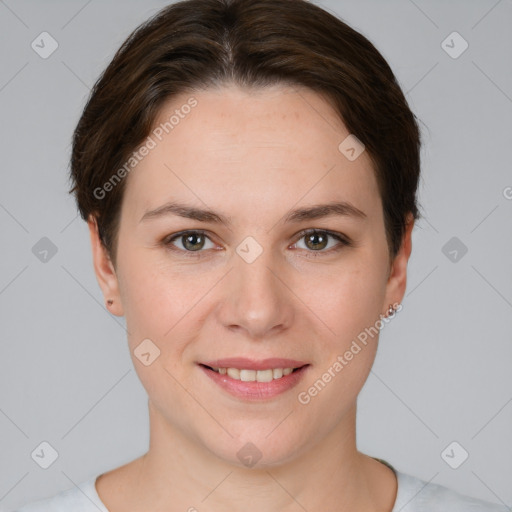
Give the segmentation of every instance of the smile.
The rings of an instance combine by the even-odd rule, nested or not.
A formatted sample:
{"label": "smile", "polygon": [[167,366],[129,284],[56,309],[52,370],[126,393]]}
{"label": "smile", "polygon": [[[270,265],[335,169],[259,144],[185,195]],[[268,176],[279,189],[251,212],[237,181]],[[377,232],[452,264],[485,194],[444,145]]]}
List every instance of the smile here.
{"label": "smile", "polygon": [[198,363],[199,367],[207,377],[217,385],[219,389],[239,399],[246,401],[264,400],[276,397],[295,387],[303,378],[310,364],[305,362],[288,359],[275,358],[259,361],[243,358],[231,358],[220,360]]}
{"label": "smile", "polygon": [[234,368],[210,368],[222,375],[228,375],[231,379],[240,380],[246,382],[269,382],[275,379],[279,379],[292,373],[296,368],[277,368],[261,370],[242,369]]}

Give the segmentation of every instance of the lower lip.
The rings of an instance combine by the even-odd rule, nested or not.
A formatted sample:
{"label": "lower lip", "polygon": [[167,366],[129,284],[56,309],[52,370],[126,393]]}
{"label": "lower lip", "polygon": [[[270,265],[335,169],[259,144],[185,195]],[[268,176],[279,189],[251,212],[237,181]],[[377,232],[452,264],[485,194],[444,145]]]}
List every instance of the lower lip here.
{"label": "lower lip", "polygon": [[293,388],[303,377],[309,365],[304,366],[288,375],[282,377],[268,382],[248,382],[234,379],[225,374],[221,374],[204,366],[199,365],[205,374],[223,389],[235,397],[250,400],[258,400],[272,398]]}

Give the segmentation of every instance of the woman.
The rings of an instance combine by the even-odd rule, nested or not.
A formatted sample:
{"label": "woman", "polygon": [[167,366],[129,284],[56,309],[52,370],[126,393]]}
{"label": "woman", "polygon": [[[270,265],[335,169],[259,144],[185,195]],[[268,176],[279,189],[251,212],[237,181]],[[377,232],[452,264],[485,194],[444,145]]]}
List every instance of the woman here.
{"label": "woman", "polygon": [[503,511],[507,510],[397,471],[388,463],[356,450],[356,402],[376,356],[379,330],[397,315],[404,295],[414,222],[419,217],[416,194],[420,170],[420,137],[418,125],[388,64],[367,39],[319,7],[302,0],[188,0],[167,7],[135,31],[122,46],[94,88],[74,134],[71,173],[79,210],[89,225],[95,272],[110,313],[125,317],[132,361],[149,397],[150,447],[144,456],[83,483],[82,487],[24,507],[20,511],[211,511],[215,510],[274,511]]}

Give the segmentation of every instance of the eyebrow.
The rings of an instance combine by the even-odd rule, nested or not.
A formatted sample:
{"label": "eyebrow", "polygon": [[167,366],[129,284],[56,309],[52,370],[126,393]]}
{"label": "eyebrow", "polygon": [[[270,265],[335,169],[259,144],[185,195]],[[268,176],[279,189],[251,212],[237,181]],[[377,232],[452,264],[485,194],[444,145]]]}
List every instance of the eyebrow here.
{"label": "eyebrow", "polygon": [[[285,222],[298,223],[307,220],[312,220],[330,216],[342,216],[351,217],[357,219],[364,219],[368,216],[362,211],[350,203],[345,201],[340,201],[323,204],[318,204],[293,210],[285,214],[283,220]],[[207,222],[221,224],[228,226],[232,225],[231,218],[213,210],[194,207],[178,202],[169,202],[152,210],[146,211],[142,217],[140,222],[169,215],[174,215],[207,223]]]}

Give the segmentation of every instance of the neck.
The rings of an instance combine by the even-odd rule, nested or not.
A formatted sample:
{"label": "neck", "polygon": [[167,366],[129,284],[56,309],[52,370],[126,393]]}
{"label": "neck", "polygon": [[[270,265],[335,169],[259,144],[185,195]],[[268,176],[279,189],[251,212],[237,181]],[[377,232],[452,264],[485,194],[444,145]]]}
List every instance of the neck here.
{"label": "neck", "polygon": [[[142,457],[134,461],[124,481],[125,485],[121,493],[129,506],[123,510],[146,510],[203,512],[218,510],[253,512],[292,512],[302,510],[331,510],[353,512],[391,511],[396,497],[396,480],[392,470],[371,458],[357,451],[355,433],[356,405],[351,409],[337,427],[319,442],[303,452],[290,457],[289,461],[263,467],[246,468],[231,464],[215,455],[197,440],[171,425],[150,402],[150,450]],[[104,500],[110,511],[117,512],[117,507]]]}

